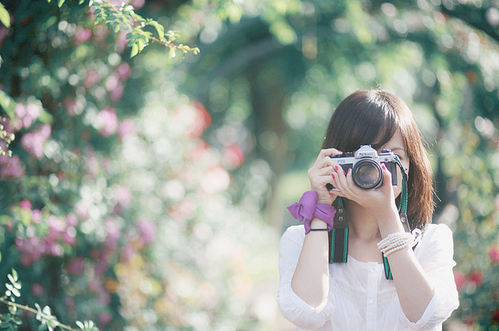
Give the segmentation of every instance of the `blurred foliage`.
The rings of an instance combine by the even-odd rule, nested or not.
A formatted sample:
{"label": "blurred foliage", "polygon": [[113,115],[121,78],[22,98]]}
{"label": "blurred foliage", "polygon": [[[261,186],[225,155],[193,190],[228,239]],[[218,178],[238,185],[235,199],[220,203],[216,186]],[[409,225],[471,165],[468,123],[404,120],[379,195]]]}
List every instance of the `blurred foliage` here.
{"label": "blurred foliage", "polygon": [[[200,56],[188,53],[183,60],[173,59],[161,48],[149,47],[131,60],[126,34],[93,22],[89,8],[68,0],[61,6],[43,1],[2,1],[11,16],[10,28],[0,26],[0,93],[5,139],[14,155],[0,155],[0,235],[1,249],[0,280],[14,268],[18,271],[27,305],[51,306],[53,315],[63,322],[92,318],[101,329],[153,330],[273,330],[276,311],[273,288],[264,285],[276,279],[277,229],[292,223],[281,211],[307,189],[306,170],[316,157],[332,110],[344,97],[359,88],[380,87],[394,92],[409,104],[428,144],[439,198],[435,222],[446,222],[455,232],[456,281],[461,294],[461,306],[454,316],[478,330],[499,327],[498,165],[499,78],[498,39],[499,13],[497,1],[420,0],[416,1],[241,1],[128,1],[136,12],[180,33],[179,43],[199,46]],[[23,316],[24,325],[35,327],[28,314]]]}

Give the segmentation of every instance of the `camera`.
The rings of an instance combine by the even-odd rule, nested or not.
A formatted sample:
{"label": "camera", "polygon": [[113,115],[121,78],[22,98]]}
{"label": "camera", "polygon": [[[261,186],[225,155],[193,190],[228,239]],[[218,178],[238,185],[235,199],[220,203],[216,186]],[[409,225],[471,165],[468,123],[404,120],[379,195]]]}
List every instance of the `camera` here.
{"label": "camera", "polygon": [[356,185],[364,189],[373,189],[381,186],[383,182],[381,165],[383,162],[392,175],[392,186],[397,187],[397,158],[399,157],[386,148],[379,153],[369,145],[362,145],[356,152],[347,152],[334,156],[329,156],[342,167],[346,173],[352,167],[352,176]]}

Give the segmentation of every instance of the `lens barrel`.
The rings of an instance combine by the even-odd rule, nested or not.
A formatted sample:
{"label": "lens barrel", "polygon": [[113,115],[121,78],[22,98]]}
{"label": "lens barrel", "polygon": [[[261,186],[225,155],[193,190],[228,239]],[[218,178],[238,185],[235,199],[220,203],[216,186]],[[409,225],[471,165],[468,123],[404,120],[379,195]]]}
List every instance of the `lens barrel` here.
{"label": "lens barrel", "polygon": [[365,159],[357,162],[354,166],[352,170],[352,174],[354,182],[361,188],[366,189],[370,189],[378,187],[382,184],[382,171],[381,167],[379,163],[371,159]]}

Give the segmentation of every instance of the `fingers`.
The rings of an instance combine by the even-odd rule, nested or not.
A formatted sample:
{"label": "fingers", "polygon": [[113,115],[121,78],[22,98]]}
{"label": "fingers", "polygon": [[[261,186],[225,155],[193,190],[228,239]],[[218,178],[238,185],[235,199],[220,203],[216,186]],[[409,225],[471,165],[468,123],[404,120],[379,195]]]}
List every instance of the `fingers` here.
{"label": "fingers", "polygon": [[[312,167],[308,170],[308,174],[311,184],[311,188],[319,193],[319,198],[334,201],[335,197],[328,194],[327,184],[334,185],[333,174],[337,173],[335,168],[337,164],[331,156],[342,154],[342,152],[334,148],[330,148],[328,149],[322,149],[319,154],[315,162]],[[334,190],[331,192],[338,192],[338,190]],[[338,168],[342,171],[341,167]]]}
{"label": "fingers", "polygon": [[333,165],[333,159],[330,157],[341,154],[343,153],[334,148],[331,148],[327,149],[322,149],[319,154],[313,166],[322,167],[329,165]]}
{"label": "fingers", "polygon": [[346,174],[341,166],[336,166],[335,169],[336,170],[333,176],[333,186],[338,189],[341,195],[349,199],[353,199],[356,195],[352,190],[355,184],[353,182],[351,172],[351,167]]}
{"label": "fingers", "polygon": [[392,175],[390,171],[389,171],[384,163],[381,164],[383,180],[383,184],[381,188],[384,190],[388,190],[392,191]]}
{"label": "fingers", "polygon": [[342,152],[334,148],[330,148],[326,149],[322,149],[319,154],[320,155],[324,156],[322,157],[329,156],[333,156],[337,155],[342,154]]}

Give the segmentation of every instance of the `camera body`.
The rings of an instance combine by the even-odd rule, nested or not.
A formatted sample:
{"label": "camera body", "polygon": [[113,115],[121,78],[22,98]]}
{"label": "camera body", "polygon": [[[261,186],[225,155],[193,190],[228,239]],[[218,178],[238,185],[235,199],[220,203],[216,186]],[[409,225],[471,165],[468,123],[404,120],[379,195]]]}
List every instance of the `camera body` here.
{"label": "camera body", "polygon": [[356,185],[364,189],[372,189],[382,186],[383,180],[381,165],[383,162],[392,175],[392,186],[397,187],[397,162],[398,156],[386,148],[379,153],[369,145],[362,145],[356,152],[347,152],[331,157],[336,162],[347,172],[351,167],[352,171],[352,176]]}

